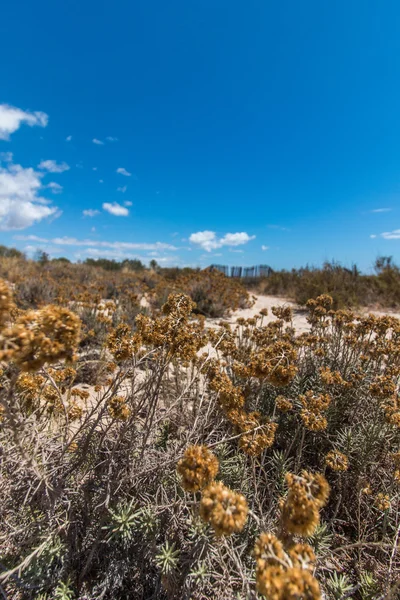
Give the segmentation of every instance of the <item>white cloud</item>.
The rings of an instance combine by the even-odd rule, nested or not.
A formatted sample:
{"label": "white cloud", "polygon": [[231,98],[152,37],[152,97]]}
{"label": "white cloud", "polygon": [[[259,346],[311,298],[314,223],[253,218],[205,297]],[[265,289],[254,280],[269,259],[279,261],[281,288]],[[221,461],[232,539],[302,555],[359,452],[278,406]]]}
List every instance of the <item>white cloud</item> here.
{"label": "white cloud", "polygon": [[104,142],[98,139],[94,138],[92,141],[94,144],[99,145],[104,145]]}
{"label": "white cloud", "polygon": [[11,152],[4,152],[0,153],[0,161],[3,162],[8,163],[13,161],[13,153]]}
{"label": "white cloud", "polygon": [[133,203],[130,201],[126,201],[125,200],[124,205],[128,207],[132,206]]}
{"label": "white cloud", "polygon": [[129,210],[116,202],[112,202],[114,203],[103,203],[102,208],[106,211],[115,216],[128,216],[129,214]]}
{"label": "white cloud", "polygon": [[9,164],[5,167],[0,167],[0,230],[4,231],[7,230],[24,229],[47,217],[55,217],[61,214],[56,206],[50,206],[51,202],[40,195],[39,192],[43,187],[41,179],[43,174],[35,171],[31,168],[24,168],[20,165]]}
{"label": "white cloud", "polygon": [[0,139],[8,141],[11,134],[18,130],[22,123],[25,123],[30,126],[38,126],[45,127],[48,123],[48,115],[43,112],[37,111],[36,112],[24,111],[18,108],[10,106],[6,104],[0,104]]}
{"label": "white cloud", "polygon": [[86,209],[84,210],[83,211],[83,215],[89,217],[93,217],[101,213],[100,212],[100,211],[93,209]]}
{"label": "white cloud", "polygon": [[261,249],[264,251],[269,250],[269,246],[263,245],[262,244]]}
{"label": "white cloud", "polygon": [[231,246],[236,246],[241,245],[247,243],[255,238],[257,236],[250,236],[245,232],[238,233],[228,233],[220,240],[222,245]]}
{"label": "white cloud", "polygon": [[127,191],[127,185],[124,186],[120,187],[117,188],[118,193],[119,192],[124,193]]}
{"label": "white cloud", "polygon": [[389,208],[377,208],[379,209],[374,209],[369,212],[373,213],[382,213],[389,212],[393,209]]}
{"label": "white cloud", "polygon": [[380,236],[387,240],[392,239],[400,239],[400,229],[395,230],[390,232],[383,232]]}
{"label": "white cloud", "polygon": [[190,235],[189,240],[190,242],[199,246],[208,252],[226,246],[233,246],[233,247],[245,244],[254,239],[255,239],[255,236],[249,236],[246,232],[228,233],[221,238],[217,238],[216,233],[212,231],[206,230],[205,231],[194,233]]}
{"label": "white cloud", "polygon": [[70,169],[69,165],[65,162],[57,163],[57,161],[51,160],[43,160],[38,166],[39,169],[45,170],[52,173],[61,173]]}
{"label": "white cloud", "polygon": [[92,247],[107,248],[122,250],[160,251],[166,251],[164,250],[174,251],[178,249],[174,246],[169,244],[160,242],[150,243],[117,242],[112,242],[92,240],[87,239],[81,240],[74,238],[65,236],[60,238],[46,239],[30,235],[16,235],[13,239],[25,241],[39,241],[42,243],[49,243],[62,246]]}
{"label": "white cloud", "polygon": [[51,189],[52,193],[54,194],[58,194],[62,192],[63,190],[63,186],[55,182],[51,182],[44,187]]}
{"label": "white cloud", "polygon": [[371,234],[370,237],[372,239],[374,239],[378,236],[375,234]]}
{"label": "white cloud", "polygon": [[118,140],[118,138],[110,136],[107,136],[106,139],[107,141],[112,142],[117,142]]}
{"label": "white cloud", "polygon": [[72,140],[72,135],[68,135],[70,136],[67,136],[66,141],[69,142]]}
{"label": "white cloud", "polygon": [[131,176],[131,173],[129,172],[124,168],[121,167],[117,169],[116,172],[125,176]]}

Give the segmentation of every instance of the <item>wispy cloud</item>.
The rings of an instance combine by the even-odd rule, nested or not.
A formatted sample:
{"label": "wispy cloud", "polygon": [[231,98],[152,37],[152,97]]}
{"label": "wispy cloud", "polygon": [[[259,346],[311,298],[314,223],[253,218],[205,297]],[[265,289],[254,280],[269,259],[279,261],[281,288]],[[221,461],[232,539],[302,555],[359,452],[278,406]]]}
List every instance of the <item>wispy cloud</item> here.
{"label": "wispy cloud", "polygon": [[383,232],[380,236],[385,239],[389,240],[396,239],[400,239],[400,229],[399,229],[388,232]]}
{"label": "wispy cloud", "polygon": [[100,211],[93,209],[86,209],[84,210],[83,211],[83,215],[86,217],[94,217],[99,214],[100,214]]}
{"label": "wispy cloud", "polygon": [[286,227],[281,226],[273,224],[270,224],[266,226],[270,229],[272,229],[284,231],[290,231],[290,229]]}
{"label": "wispy cloud", "polygon": [[25,111],[21,109],[4,104],[0,104],[0,139],[7,141],[10,139],[10,135],[17,131],[23,123],[27,124],[29,126],[35,126],[46,127],[48,123],[48,116],[46,113],[38,111],[35,112]]}
{"label": "wispy cloud", "polygon": [[72,140],[72,135],[68,135],[70,136],[67,136],[66,141],[69,142]]}
{"label": "wispy cloud", "polygon": [[379,209],[374,209],[369,212],[373,213],[384,213],[389,212],[393,209],[389,208],[377,208]]}
{"label": "wispy cloud", "polygon": [[126,184],[125,186],[119,187],[117,189],[118,192],[125,193],[127,190],[128,186]]}
{"label": "wispy cloud", "polygon": [[13,153],[11,152],[1,152],[0,155],[0,162],[8,163],[13,162]]}
{"label": "wispy cloud", "polygon": [[68,164],[64,162],[58,163],[54,160],[43,160],[38,166],[38,168],[52,173],[61,173],[70,169],[69,165]]}
{"label": "wispy cloud", "polygon": [[117,142],[118,140],[118,138],[116,137],[111,136],[107,136],[106,139],[107,141],[112,142]]}
{"label": "wispy cloud", "polygon": [[119,174],[130,177],[132,174],[129,172],[124,168],[120,167],[121,168],[117,168],[116,172]]}
{"label": "wispy cloud", "polygon": [[150,243],[145,242],[145,243],[122,242],[118,241],[112,242],[84,239],[83,241],[76,238],[64,236],[50,239],[40,238],[34,235],[16,235],[13,239],[25,241],[33,241],[43,243],[49,243],[60,246],[83,247],[87,247],[110,248],[122,250],[155,251],[175,251],[179,249],[170,244],[160,242]]}
{"label": "wispy cloud", "polygon": [[225,236],[218,238],[215,232],[207,230],[201,232],[197,232],[190,235],[189,240],[192,243],[200,247],[208,252],[226,246],[237,246],[245,244],[254,239],[255,239],[255,236],[249,236],[246,232],[228,233]]}
{"label": "wispy cloud", "polygon": [[269,250],[269,246],[263,245],[261,247],[262,251],[266,251]]}
{"label": "wispy cloud", "polygon": [[133,203],[130,201],[125,201],[124,203],[124,207],[125,206],[129,207],[132,206]]}
{"label": "wispy cloud", "polygon": [[62,192],[63,190],[63,186],[55,182],[51,182],[44,187],[51,189],[52,193],[54,194],[58,194]]}
{"label": "wispy cloud", "polygon": [[95,138],[91,141],[96,145],[104,145],[104,142],[96,138]]}
{"label": "wispy cloud", "polygon": [[112,203],[103,203],[102,208],[106,211],[115,216],[128,216],[129,214],[129,210],[125,207],[115,202]]}

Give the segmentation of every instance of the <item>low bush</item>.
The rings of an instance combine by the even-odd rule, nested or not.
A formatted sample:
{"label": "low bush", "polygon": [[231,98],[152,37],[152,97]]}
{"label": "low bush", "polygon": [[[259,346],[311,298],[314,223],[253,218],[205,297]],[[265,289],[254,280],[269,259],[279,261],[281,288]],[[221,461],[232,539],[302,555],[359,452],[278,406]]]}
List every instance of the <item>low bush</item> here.
{"label": "low bush", "polygon": [[[394,599],[399,593],[399,555],[400,411],[398,384],[400,369],[400,321],[390,317],[357,317],[350,311],[332,310],[332,298],[325,295],[307,303],[310,332],[296,336],[289,308],[274,308],[275,320],[265,326],[262,315],[206,332],[201,319],[193,318],[194,302],[182,293],[171,294],[157,315],[138,314],[134,326],[113,319],[116,308],[109,306],[107,315],[94,312],[105,332],[99,355],[79,346],[81,323],[70,309],[50,306],[24,312],[16,308],[6,283],[0,282],[1,425],[0,490],[1,589],[10,599],[193,599],[268,598],[284,600],[352,597]],[[99,366],[91,371],[92,385],[83,384],[78,369],[86,359]]]}

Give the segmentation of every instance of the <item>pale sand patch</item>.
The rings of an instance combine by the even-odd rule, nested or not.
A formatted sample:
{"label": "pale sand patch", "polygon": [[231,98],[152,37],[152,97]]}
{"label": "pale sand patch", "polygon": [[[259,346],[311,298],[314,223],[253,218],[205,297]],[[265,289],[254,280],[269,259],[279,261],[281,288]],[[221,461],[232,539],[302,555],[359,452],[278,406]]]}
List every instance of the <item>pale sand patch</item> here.
{"label": "pale sand patch", "polygon": [[206,327],[217,327],[219,322],[222,320],[234,325],[238,318],[251,318],[259,314],[262,309],[268,309],[268,315],[263,320],[263,325],[277,319],[271,312],[272,307],[290,307],[293,311],[293,324],[298,334],[309,330],[310,326],[306,319],[306,311],[291,301],[282,297],[258,295],[252,295],[256,298],[254,305],[250,308],[240,309],[233,311],[229,317],[224,319],[219,318],[215,319],[208,318],[205,322]]}

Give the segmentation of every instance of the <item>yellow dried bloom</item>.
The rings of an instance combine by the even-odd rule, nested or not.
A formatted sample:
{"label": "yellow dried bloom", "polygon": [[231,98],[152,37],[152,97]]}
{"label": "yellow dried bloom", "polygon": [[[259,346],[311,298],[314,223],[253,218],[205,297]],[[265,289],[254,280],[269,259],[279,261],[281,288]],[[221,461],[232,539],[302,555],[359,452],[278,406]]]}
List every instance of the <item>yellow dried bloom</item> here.
{"label": "yellow dried bloom", "polygon": [[365,487],[361,489],[361,493],[366,495],[370,495],[372,494],[372,490],[370,485],[368,482]]}
{"label": "yellow dried bloom", "polygon": [[297,359],[297,352],[295,347],[289,342],[280,340],[272,343],[268,339],[268,344],[250,355],[249,367],[253,376],[261,379],[265,379],[274,386],[281,387],[288,385],[293,379],[297,372],[297,366],[294,364]]}
{"label": "yellow dried bloom", "polygon": [[303,409],[300,414],[304,424],[307,429],[311,431],[324,431],[327,427],[327,419],[320,413],[315,413],[310,411],[306,409]]}
{"label": "yellow dried bloom", "polygon": [[29,310],[19,317],[14,325],[2,332],[0,339],[0,360],[13,360],[24,371],[37,370],[46,363],[53,363],[61,359],[72,360],[79,341],[80,327],[80,320],[76,315],[67,309],[50,305],[37,311]]}
{"label": "yellow dried bloom", "polygon": [[16,390],[20,393],[23,400],[26,408],[33,409],[35,402],[39,401],[40,395],[45,382],[44,377],[40,375],[36,375],[28,373],[21,373],[18,377],[16,383]]}
{"label": "yellow dried bloom", "polygon": [[258,569],[256,573],[256,578],[257,590],[269,600],[320,600],[321,596],[320,588],[316,579],[311,575],[310,571],[297,568],[289,568],[285,570],[279,567],[271,566],[262,569]]}
{"label": "yellow dried bloom", "polygon": [[256,581],[257,591],[269,600],[283,600],[282,594],[284,582],[284,573],[282,567],[274,566],[269,566],[265,568],[257,568],[256,575]]}
{"label": "yellow dried bloom", "polygon": [[387,375],[380,375],[372,382],[369,389],[372,396],[377,398],[384,399],[393,396],[396,390],[396,386],[391,377]]}
{"label": "yellow dried bloom", "polygon": [[391,457],[396,467],[400,467],[400,451],[399,452],[393,453],[392,453]]}
{"label": "yellow dried bloom", "polygon": [[321,596],[320,588],[318,582],[309,571],[298,568],[291,568],[286,571],[284,575],[284,583],[281,596],[282,600],[297,600],[301,598],[303,600],[320,600]]}
{"label": "yellow dried bloom", "polygon": [[319,522],[319,509],[326,503],[329,493],[329,486],[325,478],[320,474],[314,474],[303,471],[300,477],[290,473],[286,474],[286,479],[289,489],[287,497],[282,508],[282,519],[285,529],[290,533],[306,536],[312,535],[316,528]]}
{"label": "yellow dried bloom", "polygon": [[326,385],[339,385],[346,386],[347,382],[343,379],[339,371],[333,371],[333,373],[329,367],[320,367],[319,371],[322,382]]}
{"label": "yellow dried bloom", "polygon": [[254,556],[256,560],[258,568],[264,568],[267,566],[273,565],[280,566],[285,559],[285,555],[282,543],[275,535],[268,533],[262,533],[256,541],[254,548]]}
{"label": "yellow dried bloom", "polygon": [[248,507],[247,502],[244,496],[231,490],[221,482],[213,482],[203,492],[200,507],[200,515],[205,522],[209,522],[213,528],[217,536],[225,535],[229,535],[235,532],[240,532],[243,528],[247,519]]}
{"label": "yellow dried bloom", "polygon": [[271,310],[271,311],[277,318],[282,320],[286,322],[290,322],[292,320],[293,316],[293,312],[291,308],[292,307],[286,307],[282,306],[278,307],[277,306],[273,306]]}
{"label": "yellow dried bloom", "polygon": [[108,403],[108,411],[111,417],[114,419],[125,421],[128,419],[131,414],[131,412],[128,406],[126,401],[124,397],[118,396],[113,396]]}
{"label": "yellow dried bloom", "polygon": [[107,336],[106,346],[113,355],[116,361],[119,362],[130,358],[133,354],[139,350],[141,343],[140,335],[133,334],[131,328],[126,323],[121,323]]}
{"label": "yellow dried bloom", "polygon": [[319,507],[324,507],[326,504],[329,497],[330,491],[330,487],[326,479],[322,474],[318,473],[313,473],[303,470],[301,473],[301,478],[304,485],[307,486],[309,492]]}
{"label": "yellow dried bloom", "polygon": [[77,420],[81,418],[83,413],[83,409],[75,402],[70,402],[67,408],[67,412],[69,420],[73,421]]}
{"label": "yellow dried bloom", "polygon": [[83,400],[87,400],[90,396],[90,394],[88,391],[79,389],[80,388],[73,388],[71,391],[71,395],[75,397],[77,397]]}
{"label": "yellow dried bloom", "polygon": [[400,428],[400,408],[398,398],[396,394],[394,394],[382,404],[382,406],[385,412],[385,418],[388,423],[397,427]]}
{"label": "yellow dried bloom", "polygon": [[344,454],[337,450],[332,450],[326,455],[325,460],[326,465],[335,471],[347,471],[349,466],[348,457]]}
{"label": "yellow dried bloom", "polygon": [[387,494],[382,493],[378,493],[375,499],[374,503],[377,509],[384,512],[385,511],[389,509],[390,509],[391,505],[389,495]]}
{"label": "yellow dried bloom", "polygon": [[196,305],[187,294],[169,294],[167,301],[162,307],[162,311],[165,315],[169,315],[175,318],[185,318],[189,317]]}
{"label": "yellow dried bloom", "polygon": [[12,295],[9,287],[4,280],[0,279],[0,325],[3,325],[7,321],[10,312],[13,307]]}
{"label": "yellow dried bloom", "polygon": [[310,545],[306,544],[296,543],[288,550],[288,554],[291,559],[293,566],[297,568],[306,569],[312,571],[314,568],[316,560],[316,557],[314,552]]}
{"label": "yellow dried bloom", "polygon": [[312,431],[321,431],[327,428],[327,419],[321,412],[327,409],[331,401],[331,396],[328,394],[324,394],[314,395],[313,391],[308,391],[305,395],[300,395],[299,399],[304,408],[301,410],[300,415],[306,428]]}
{"label": "yellow dried bloom", "polygon": [[278,425],[270,421],[257,412],[252,412],[248,413],[240,409],[232,409],[226,413],[227,417],[235,427],[237,431],[243,433],[239,441],[239,447],[245,452],[251,456],[256,456],[262,453],[263,450],[272,446],[275,438],[275,433]]}
{"label": "yellow dried bloom", "polygon": [[182,459],[178,462],[177,471],[182,478],[182,486],[185,490],[193,493],[207,486],[215,477],[218,471],[219,467],[218,459],[204,446],[189,446],[186,450]]}
{"label": "yellow dried bloom", "polygon": [[276,402],[276,408],[281,412],[286,413],[293,409],[293,403],[288,399],[281,395],[276,397],[275,404]]}

